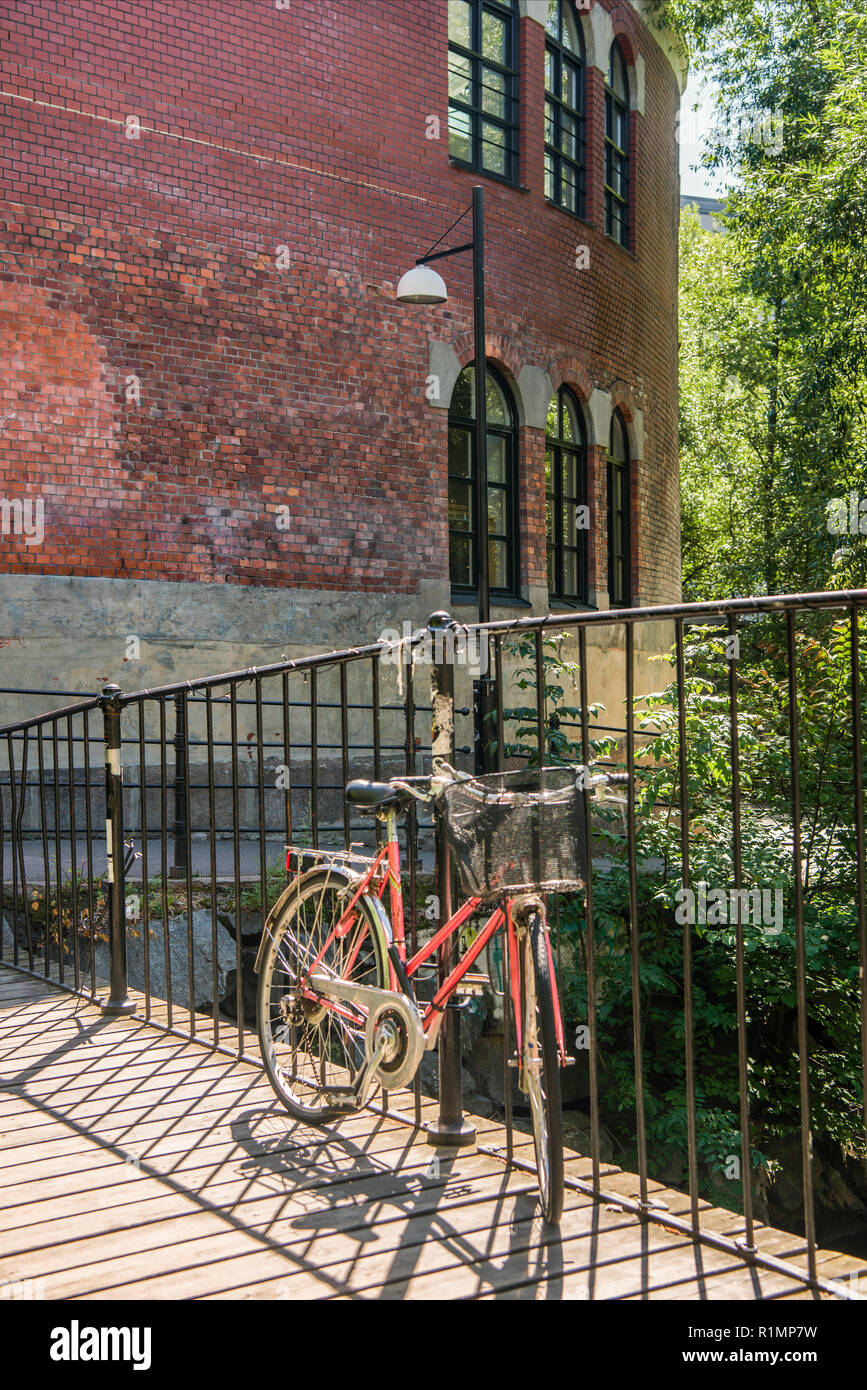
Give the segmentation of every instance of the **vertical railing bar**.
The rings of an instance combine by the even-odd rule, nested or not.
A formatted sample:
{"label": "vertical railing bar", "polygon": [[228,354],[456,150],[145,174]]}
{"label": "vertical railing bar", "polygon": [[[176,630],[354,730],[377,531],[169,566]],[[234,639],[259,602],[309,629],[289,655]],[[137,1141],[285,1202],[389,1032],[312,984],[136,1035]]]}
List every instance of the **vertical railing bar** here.
{"label": "vertical railing bar", "polygon": [[[18,922],[18,901],[20,834],[18,825],[16,780],[13,736],[11,732],[7,736],[7,751],[10,776],[10,845],[12,865],[12,882],[13,888],[12,907],[13,963],[17,965],[20,957]],[[30,972],[34,972],[34,959],[32,938],[27,907],[25,878],[24,895],[24,919]]]}
{"label": "vertical railing bar", "polygon": [[[601,1130],[599,1108],[597,1037],[598,1022],[597,1011],[592,845],[591,796],[589,785],[585,785],[583,792],[585,827],[585,853],[587,868],[585,892],[586,929],[587,1006],[589,1045],[589,1074],[592,1178],[594,1189],[599,1191],[601,1178]],[[586,628],[582,626],[578,632],[582,762],[586,770],[590,767],[591,757],[588,710],[587,649]]]}
{"label": "vertical railing bar", "polygon": [[84,791],[86,854],[86,865],[88,892],[88,911],[91,979],[90,990],[92,999],[96,994],[96,935],[93,856],[93,832],[91,794],[90,734],[89,729],[90,711],[84,711],[82,715],[82,730],[84,757]]}
{"label": "vertical railing bar", "polygon": [[209,834],[211,916],[212,958],[213,1037],[214,1047],[219,1046],[220,1038],[219,980],[217,894],[216,829],[213,718],[213,690],[208,686],[205,693]]}
{"label": "vertical railing bar", "polygon": [[[3,782],[2,775],[0,775],[0,963],[5,959],[5,933],[4,924],[6,920],[5,913],[6,894],[5,889],[5,848],[6,840],[5,817],[5,799],[3,795]],[[13,931],[12,948],[13,963],[17,963],[15,937]]]}
{"label": "vertical railing bar", "polygon": [[71,885],[71,927],[73,958],[74,987],[77,992],[81,989],[81,977],[79,943],[79,905],[77,871],[75,801],[75,757],[73,736],[72,715],[66,717],[66,735],[69,799],[69,818]]}
{"label": "vertical railing bar", "polygon": [[[746,1247],[749,1252],[755,1249],[752,1186],[751,1137],[749,1091],[747,1015],[741,890],[742,886],[742,845],[740,799],[740,753],[738,715],[737,657],[729,654],[730,748],[732,776],[732,847],[734,886],[736,891],[736,981],[739,1090],[741,1137],[741,1165]],[[737,619],[730,614],[728,623],[732,652],[737,652]]]}
{"label": "vertical railing bar", "polygon": [[502,639],[498,633],[493,640],[495,672],[496,706],[496,736],[497,746],[496,769],[501,774],[504,770],[505,753],[504,748],[504,693],[502,647]]}
{"label": "vertical railing bar", "polygon": [[503,946],[503,1072],[504,1098],[504,1125],[506,1133],[506,1164],[511,1166],[514,1153],[514,1134],[512,1092],[512,1081],[513,1069],[511,1065],[512,1055],[511,976],[511,961],[508,922],[506,922],[501,931]]}
{"label": "vertical railing bar", "polygon": [[60,775],[59,760],[58,723],[55,718],[51,721],[52,739],[54,828],[55,850],[55,872],[57,917],[58,979],[61,984],[65,983],[64,974],[63,892],[62,845],[60,819],[59,779]]}
{"label": "vertical railing bar", "polygon": [[852,726],[856,853],[856,891],[860,973],[860,997],[862,1076],[862,1099],[864,1112],[865,1134],[867,1139],[867,911],[865,905],[865,847],[864,802],[860,653],[860,621],[857,605],[852,605],[850,620]]}
{"label": "vertical railing bar", "polygon": [[38,725],[36,732],[40,814],[40,832],[43,855],[45,928],[43,948],[44,956],[44,966],[43,973],[47,979],[50,975],[50,936],[49,931],[52,888],[49,861],[45,780],[45,770],[43,736],[43,725]]}
{"label": "vertical railing bar", "polygon": [[625,627],[626,695],[627,798],[627,841],[631,962],[632,1007],[636,1117],[636,1136],[638,1156],[641,1207],[646,1210],[648,1202],[648,1180],[643,1068],[643,1051],[640,964],[640,943],[638,909],[635,816],[634,709],[634,625],[628,622]]}
{"label": "vertical railing bar", "polygon": [[[349,780],[348,720],[347,695],[347,667],[345,662],[341,662],[339,668],[340,725],[341,733],[341,766],[343,787],[345,788]],[[350,816],[350,807],[344,794],[341,798],[343,814],[344,840],[344,846],[348,851],[351,841]]]}
{"label": "vertical railing bar", "polygon": [[[374,780],[381,780],[382,774],[381,751],[381,720],[379,678],[381,670],[380,658],[378,654],[372,660],[372,732],[374,763]],[[374,841],[376,849],[381,846],[383,826],[379,817],[374,817]],[[408,691],[412,684],[411,651],[407,672],[407,681]],[[398,654],[399,659],[403,659],[405,651],[401,648]]]}
{"label": "vertical railing bar", "polygon": [[[414,955],[418,949],[417,904],[417,814],[415,799],[410,802],[406,818],[405,831],[406,849],[409,865],[409,909],[408,913],[410,952]],[[406,675],[406,693],[404,701],[405,753],[407,776],[414,776],[416,771],[415,726],[415,708],[413,674],[414,670],[410,654]],[[374,727],[375,769],[379,768],[377,762],[379,703],[379,674],[382,668],[379,656],[372,659],[374,692]],[[420,1128],[422,1123],[421,1104],[421,1075],[418,1069],[412,1083],[415,1126]],[[379,780],[378,769],[375,776]]]}
{"label": "vertical railing bar", "polygon": [[539,768],[544,768],[546,759],[545,716],[546,711],[543,632],[541,628],[535,631],[536,710],[536,729],[538,764]]}
{"label": "vertical railing bar", "polygon": [[196,1039],[196,1004],[193,921],[192,859],[190,785],[189,726],[190,711],[187,692],[183,691],[179,697],[179,712],[183,712],[179,724],[183,785],[181,802],[183,813],[183,822],[180,828],[184,854],[183,863],[186,891],[188,995],[189,1025],[191,1039]]}
{"label": "vertical railing bar", "polygon": [[812,1142],[809,1095],[806,972],[806,950],[803,908],[803,879],[799,750],[799,721],[797,683],[797,657],[793,611],[788,609],[786,616],[788,657],[789,727],[791,769],[791,802],[793,826],[793,854],[796,942],[796,968],[801,1132],[801,1152],[803,1173],[805,1229],[809,1277],[813,1282],[817,1276],[816,1244],[812,1164]]}
{"label": "vertical railing bar", "polygon": [[318,676],[317,667],[312,667],[310,674],[310,733],[311,831],[313,848],[319,848],[319,812],[318,805],[319,789],[318,766]]}
{"label": "vertical railing bar", "polygon": [[283,755],[285,802],[284,814],[285,832],[285,841],[287,845],[291,843],[292,837],[291,792],[291,748],[289,706],[289,672],[284,672],[282,678],[282,711],[283,733]]}
{"label": "vertical railing bar", "polygon": [[[259,853],[260,891],[262,920],[263,928],[268,914],[268,893],[266,827],[264,748],[264,723],[262,693],[262,677],[257,677],[255,684],[256,714],[257,774]],[[240,968],[238,974],[238,984],[242,985]],[[239,1004],[243,999],[242,989],[239,995]]]}
{"label": "vertical railing bar", "polygon": [[230,686],[230,747],[232,790],[232,816],[233,838],[236,967],[236,998],[238,1045],[239,1056],[244,1054],[244,1031],[242,1001],[241,932],[240,840],[238,803],[239,797],[238,758],[237,689],[233,682]]}
{"label": "vertical railing bar", "polygon": [[146,728],[144,700],[138,702],[138,724],[141,842],[142,905],[141,921],[143,937],[143,963],[145,1002],[145,1019],[150,1020],[152,1011],[151,996],[150,953],[150,923],[148,897],[149,863],[148,848],[149,822],[147,799]]}
{"label": "vertical railing bar", "polygon": [[[693,925],[688,914],[683,929],[684,1021],[685,1083],[687,1119],[689,1192],[693,1227],[698,1233],[700,1226],[696,1095],[695,1084],[695,1043],[692,938]],[[686,682],[683,619],[677,619],[675,625],[678,743],[678,768],[681,864],[681,882],[685,893],[690,887],[690,862],[686,706]]]}
{"label": "vertical railing bar", "polygon": [[169,923],[169,905],[168,886],[169,876],[168,853],[168,799],[166,702],[164,698],[158,700],[159,718],[160,770],[161,870],[161,884],[163,944],[166,980],[167,1027],[172,1029],[173,1021],[172,974]]}

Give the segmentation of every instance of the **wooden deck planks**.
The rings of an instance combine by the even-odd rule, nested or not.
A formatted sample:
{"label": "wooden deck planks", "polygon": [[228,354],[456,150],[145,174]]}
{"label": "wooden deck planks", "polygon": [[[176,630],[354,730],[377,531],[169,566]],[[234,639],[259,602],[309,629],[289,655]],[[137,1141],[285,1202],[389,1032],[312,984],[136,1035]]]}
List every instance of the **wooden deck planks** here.
{"label": "wooden deck planks", "polygon": [[[777,1298],[813,1296],[791,1275],[745,1268],[734,1256],[695,1245],[687,1236],[569,1190],[560,1232],[545,1228],[537,1216],[534,1175],[506,1169],[498,1153],[433,1150],[412,1126],[413,1098],[408,1092],[389,1099],[392,1113],[363,1112],[325,1130],[295,1124],[278,1103],[259,1068],[131,1018],[105,1019],[95,1007],[45,981],[0,967],[0,1279],[37,1279],[46,1298],[397,1299]],[[762,1227],[761,1245],[803,1265],[803,1241]],[[613,1197],[638,1195],[637,1177],[606,1167],[603,1185]],[[736,1235],[743,1219],[700,1203],[709,1229]],[[690,1209],[685,1196],[653,1182],[650,1192],[681,1217]],[[492,1121],[478,1121],[480,1143],[504,1151],[505,1133]],[[864,1266],[832,1252],[821,1252],[831,1278]],[[587,1181],[590,1161],[574,1154],[566,1170]],[[516,1155],[532,1159],[532,1141],[516,1133]],[[422,1101],[423,1117],[435,1114],[435,1103]],[[256,1042],[245,1034],[244,1047],[253,1056]]]}

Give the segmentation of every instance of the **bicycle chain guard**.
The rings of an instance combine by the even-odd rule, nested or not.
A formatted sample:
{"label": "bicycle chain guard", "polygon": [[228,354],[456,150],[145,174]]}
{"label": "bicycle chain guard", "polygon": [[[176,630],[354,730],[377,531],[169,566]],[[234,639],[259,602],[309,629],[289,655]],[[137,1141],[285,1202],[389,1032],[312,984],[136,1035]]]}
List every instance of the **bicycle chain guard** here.
{"label": "bicycle chain guard", "polygon": [[365,1076],[365,1090],[374,1078],[387,1090],[396,1090],[408,1085],[414,1077],[425,1049],[424,1032],[418,1010],[407,996],[399,992],[354,983],[316,972],[309,977],[310,987],[320,994],[333,999],[358,1004],[368,1011],[365,1033],[365,1052],[368,1066],[378,1050],[381,1054],[372,1069],[372,1076]]}

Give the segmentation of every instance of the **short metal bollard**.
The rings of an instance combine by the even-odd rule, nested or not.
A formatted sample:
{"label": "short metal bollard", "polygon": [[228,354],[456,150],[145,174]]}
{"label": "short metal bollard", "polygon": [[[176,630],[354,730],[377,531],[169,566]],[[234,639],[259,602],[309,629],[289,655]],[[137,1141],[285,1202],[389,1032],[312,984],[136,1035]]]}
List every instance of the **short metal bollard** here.
{"label": "short metal bollard", "polygon": [[[428,1127],[428,1143],[456,1147],[474,1142],[477,1130],[463,1117],[461,1062],[461,1016],[459,1007],[453,1001],[446,1006],[438,1041],[439,1075],[439,1116]],[[430,617],[428,626],[432,639],[434,659],[432,665],[432,767],[435,775],[440,761],[452,764],[454,756],[454,671],[442,636],[453,622],[446,612],[437,612]],[[440,926],[451,916],[452,893],[450,850],[445,838],[439,814],[434,803],[435,836],[436,888],[440,909]],[[439,952],[438,974],[440,985],[449,977],[457,961],[459,943],[453,933],[443,944]]]}
{"label": "short metal bollard", "polygon": [[109,918],[109,957],[110,961],[109,996],[101,1005],[102,1014],[123,1015],[134,1013],[136,1005],[128,997],[126,942],[125,878],[121,748],[121,689],[115,685],[107,685],[101,695],[99,701],[104,720],[106,794],[106,836]]}

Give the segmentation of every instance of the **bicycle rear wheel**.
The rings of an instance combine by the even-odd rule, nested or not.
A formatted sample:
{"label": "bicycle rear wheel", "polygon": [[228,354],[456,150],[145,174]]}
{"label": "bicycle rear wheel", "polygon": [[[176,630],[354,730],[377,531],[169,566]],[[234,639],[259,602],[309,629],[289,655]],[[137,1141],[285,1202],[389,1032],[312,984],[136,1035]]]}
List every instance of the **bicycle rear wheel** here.
{"label": "bicycle rear wheel", "polygon": [[[355,891],[355,881],[345,871],[331,868],[307,873],[288,889],[273,910],[266,927],[267,939],[260,968],[257,995],[257,1027],[264,1067],[278,1098],[296,1119],[317,1123],[329,1122],[353,1108],[351,1102],[338,1103],[331,1088],[351,1088],[365,1060],[366,1011],[360,1006],[340,1005],[314,997],[305,985],[306,973],[323,950]],[[359,984],[385,989],[390,985],[384,930],[374,905],[363,896],[355,907],[349,933],[328,945],[317,968],[324,973]]]}
{"label": "bicycle rear wheel", "polygon": [[531,914],[519,945],[522,1028],[521,1080],[530,1102],[541,1206],[546,1221],[553,1224],[559,1222],[562,1212],[564,1189],[560,1071],[555,1022],[554,999],[544,913],[537,911]]}

